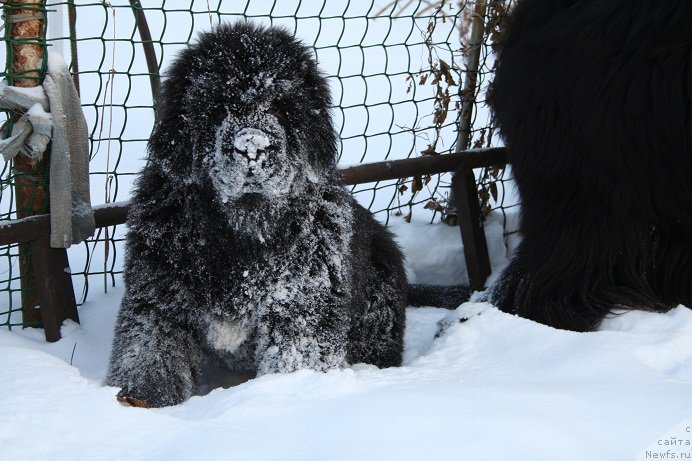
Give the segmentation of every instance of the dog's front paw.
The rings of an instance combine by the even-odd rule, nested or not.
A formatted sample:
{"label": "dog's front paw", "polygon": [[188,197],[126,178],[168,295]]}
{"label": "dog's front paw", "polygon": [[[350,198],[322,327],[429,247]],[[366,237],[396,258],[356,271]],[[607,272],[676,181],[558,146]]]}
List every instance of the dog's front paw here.
{"label": "dog's front paw", "polygon": [[130,407],[145,408],[150,408],[150,405],[144,400],[129,396],[119,393],[116,398],[122,405]]}

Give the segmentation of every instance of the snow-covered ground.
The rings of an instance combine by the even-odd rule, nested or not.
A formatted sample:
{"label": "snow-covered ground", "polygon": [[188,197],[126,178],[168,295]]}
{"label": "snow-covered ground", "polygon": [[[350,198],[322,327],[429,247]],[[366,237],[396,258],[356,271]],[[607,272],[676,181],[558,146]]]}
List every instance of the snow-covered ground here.
{"label": "snow-covered ground", "polygon": [[[431,308],[409,308],[404,366],[382,370],[363,364],[323,373],[306,370],[284,375],[267,375],[227,389],[219,388],[174,407],[147,410],[125,407],[115,401],[116,388],[102,386],[122,287],[91,298],[80,310],[81,324],[65,324],[61,342],[46,344],[41,330],[0,330],[0,460],[241,460],[559,460],[564,461],[689,459],[692,454],[692,311],[681,306],[664,315],[633,311],[608,320],[599,332],[577,333],[557,330],[502,313],[486,303],[467,303],[454,312]],[[421,223],[405,224],[395,221],[393,227],[408,255],[411,278],[421,280],[427,258],[447,261],[451,269],[434,277],[440,283],[453,283],[461,261],[458,229]],[[501,249],[491,251],[495,265],[500,264]],[[440,320],[448,325],[436,338]]]}

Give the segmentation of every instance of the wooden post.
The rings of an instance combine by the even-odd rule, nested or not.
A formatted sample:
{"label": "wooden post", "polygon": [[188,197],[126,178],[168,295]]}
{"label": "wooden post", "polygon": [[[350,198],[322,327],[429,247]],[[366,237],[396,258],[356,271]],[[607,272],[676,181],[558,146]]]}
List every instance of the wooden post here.
{"label": "wooden post", "polygon": [[[43,326],[47,340],[52,342],[60,339],[60,327],[65,319],[78,320],[76,304],[66,250],[50,248],[49,232],[35,240],[19,245],[23,322],[25,326]],[[11,85],[27,88],[40,85],[45,67],[45,1],[35,0],[13,0],[5,3],[5,15],[10,34],[8,46],[8,80]],[[23,218],[49,212],[48,183],[49,149],[39,159],[31,159],[21,154],[13,159],[15,182],[17,217]]]}
{"label": "wooden post", "polygon": [[50,232],[29,243],[31,258],[36,278],[37,297],[39,304],[46,340],[50,342],[58,341],[61,337],[60,330],[62,323],[67,319],[79,322],[71,276],[66,250],[62,248],[50,248]]}
{"label": "wooden post", "polygon": [[[44,1],[34,0],[12,0],[5,3],[6,29],[10,30],[10,39],[7,44],[8,48],[8,80],[10,85],[27,88],[39,85],[44,58],[44,50],[41,43],[45,40],[45,22],[43,16]],[[47,212],[48,208],[47,167],[49,160],[45,157],[39,161],[32,160],[20,154],[13,161],[13,169],[15,177],[16,208],[18,217],[21,218]],[[21,244],[19,248],[23,321],[24,325],[40,326],[41,320],[34,267],[31,261],[31,253],[28,244]]]}
{"label": "wooden post", "polygon": [[[455,152],[462,152],[470,147],[472,134],[471,134],[474,104],[476,100],[477,83],[479,70],[481,49],[484,42],[485,26],[485,19],[488,0],[478,0],[475,4],[471,18],[472,26],[469,40],[466,51],[464,82],[459,94],[461,104]],[[456,200],[454,187],[450,192],[450,206],[446,213],[445,222],[451,225],[456,225],[459,217],[455,206]]]}
{"label": "wooden post", "polygon": [[8,0],[5,6],[6,19],[11,27],[11,52],[12,60],[10,69],[11,85],[22,87],[33,87],[39,85],[42,77],[41,72],[43,65],[44,52],[43,45],[45,41],[45,19],[43,15],[45,0]]}
{"label": "wooden post", "polygon": [[455,205],[458,211],[461,236],[464,247],[464,252],[471,290],[484,290],[487,278],[491,272],[486,238],[485,237],[481,210],[476,188],[475,176],[472,169],[462,166],[452,177],[452,188],[456,201]]}
{"label": "wooden post", "polygon": [[[478,198],[478,194],[473,169],[462,167],[453,175],[450,201],[452,206],[451,219],[458,217],[458,221],[462,238],[470,285],[472,290],[481,290],[485,288],[485,282],[491,271],[486,240],[483,225],[483,217]],[[461,99],[461,112],[457,136],[456,152],[461,152],[467,149],[471,142],[471,126],[474,106],[476,95],[480,55],[485,29],[485,18],[487,7],[487,0],[480,0],[475,4],[472,19],[472,28],[466,57],[466,69],[464,85],[460,93]]]}

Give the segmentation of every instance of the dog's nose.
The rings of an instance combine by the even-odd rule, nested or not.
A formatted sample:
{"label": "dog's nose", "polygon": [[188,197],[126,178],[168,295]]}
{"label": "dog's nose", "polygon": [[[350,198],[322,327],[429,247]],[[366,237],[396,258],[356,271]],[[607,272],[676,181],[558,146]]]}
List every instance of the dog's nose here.
{"label": "dog's nose", "polygon": [[271,144],[270,140],[266,133],[261,130],[253,128],[244,128],[236,133],[233,143],[235,150],[251,160],[258,160],[258,156],[268,148]]}

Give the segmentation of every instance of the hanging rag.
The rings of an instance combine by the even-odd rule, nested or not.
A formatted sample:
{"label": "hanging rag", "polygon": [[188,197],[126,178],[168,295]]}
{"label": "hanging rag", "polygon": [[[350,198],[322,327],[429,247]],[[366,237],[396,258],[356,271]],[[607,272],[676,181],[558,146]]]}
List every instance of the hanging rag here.
{"label": "hanging rag", "polygon": [[49,52],[47,70],[42,86],[31,88],[9,87],[5,81],[0,82],[0,108],[25,113],[14,125],[10,136],[0,141],[0,151],[7,162],[19,154],[27,156],[33,160],[40,160],[50,141],[49,190],[51,225],[50,245],[55,248],[67,248],[84,240],[93,234],[95,227],[93,211],[90,203],[88,129],[79,98],[68,69],[61,55]]}

